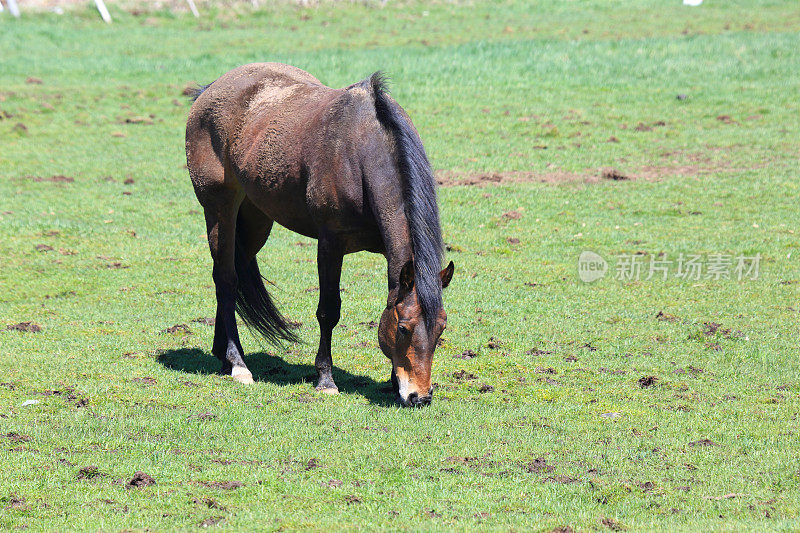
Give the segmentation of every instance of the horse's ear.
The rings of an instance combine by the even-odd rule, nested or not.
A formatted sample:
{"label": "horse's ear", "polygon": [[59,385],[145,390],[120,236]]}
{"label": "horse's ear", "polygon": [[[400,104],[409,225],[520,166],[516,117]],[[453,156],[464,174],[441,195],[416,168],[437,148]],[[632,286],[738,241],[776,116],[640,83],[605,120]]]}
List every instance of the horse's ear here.
{"label": "horse's ear", "polygon": [[399,280],[401,289],[405,292],[410,292],[414,285],[414,266],[412,261],[408,261],[402,268],[400,274]]}
{"label": "horse's ear", "polygon": [[451,260],[448,265],[440,273],[440,277],[442,284],[443,289],[447,287],[452,279],[454,271],[454,264]]}

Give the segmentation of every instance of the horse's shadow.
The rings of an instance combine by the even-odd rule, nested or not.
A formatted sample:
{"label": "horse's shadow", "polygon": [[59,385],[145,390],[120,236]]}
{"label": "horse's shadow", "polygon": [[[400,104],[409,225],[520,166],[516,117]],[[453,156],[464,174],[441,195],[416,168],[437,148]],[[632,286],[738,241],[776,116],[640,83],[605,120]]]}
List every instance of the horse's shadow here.
{"label": "horse's shadow", "polygon": [[[263,352],[245,356],[244,359],[255,380],[280,385],[307,383],[312,386],[317,377],[316,368],[310,364],[295,364],[287,362],[281,358],[268,353]],[[393,389],[390,382],[378,382],[366,376],[357,376],[341,369],[333,368],[334,379],[341,393],[362,395],[371,403],[387,407],[396,405]],[[214,356],[198,348],[181,348],[161,352],[156,360],[168,369],[195,374],[218,374],[221,368],[221,362]]]}

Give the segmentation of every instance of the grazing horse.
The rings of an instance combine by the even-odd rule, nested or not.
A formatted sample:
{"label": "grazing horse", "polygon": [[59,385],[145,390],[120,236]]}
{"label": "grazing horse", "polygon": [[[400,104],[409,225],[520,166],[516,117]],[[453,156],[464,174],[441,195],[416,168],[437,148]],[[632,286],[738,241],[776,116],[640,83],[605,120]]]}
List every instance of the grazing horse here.
{"label": "grazing horse", "polygon": [[385,255],[388,267],[388,294],[378,331],[379,346],[392,363],[392,383],[402,406],[422,406],[432,402],[431,367],[434,350],[447,322],[441,295],[453,276],[453,263],[442,269],[443,248],[434,177],[419,135],[404,110],[389,96],[381,73],[343,89],[330,89],[304,70],[277,63],[256,63],[237,68],[198,90],[188,118],[186,133],[187,164],[197,198],[204,209],[216,290],[217,310],[212,353],[223,362],[222,372],[245,384],[254,381],[244,362],[235,316],[236,311],[246,324],[274,342],[298,340],[265,289],[256,259],[275,222],[295,232],[316,239],[320,295],[316,314],[320,327],[320,341],[315,363],[318,374],[317,390],[333,394],[339,392],[332,376],[331,334],[340,317],[340,277],[344,255],[364,250]]}

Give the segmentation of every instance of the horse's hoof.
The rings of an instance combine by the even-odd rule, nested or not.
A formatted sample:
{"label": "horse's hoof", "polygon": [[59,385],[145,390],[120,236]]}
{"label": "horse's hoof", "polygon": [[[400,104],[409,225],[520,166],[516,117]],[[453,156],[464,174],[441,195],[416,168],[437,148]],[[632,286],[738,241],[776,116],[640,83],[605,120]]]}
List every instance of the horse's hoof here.
{"label": "horse's hoof", "polygon": [[332,395],[336,395],[340,394],[338,388],[334,387],[325,387],[323,388],[317,388],[316,390],[321,393],[323,394]]}
{"label": "horse's hoof", "polygon": [[253,384],[254,382],[251,372],[247,368],[239,366],[234,366],[231,372],[231,377],[235,380],[243,384]]}

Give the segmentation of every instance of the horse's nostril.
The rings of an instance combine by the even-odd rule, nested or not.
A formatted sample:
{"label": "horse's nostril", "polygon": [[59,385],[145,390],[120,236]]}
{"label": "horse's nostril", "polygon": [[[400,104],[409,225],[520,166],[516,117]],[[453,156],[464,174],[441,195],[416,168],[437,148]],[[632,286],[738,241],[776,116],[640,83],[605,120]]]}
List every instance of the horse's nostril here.
{"label": "horse's nostril", "polygon": [[419,396],[418,392],[413,392],[407,397],[405,401],[402,401],[402,404],[407,407],[418,407],[425,406],[429,405],[432,401],[432,396],[428,394],[424,396]]}
{"label": "horse's nostril", "polygon": [[411,406],[417,407],[426,406],[430,404],[432,400],[432,395],[419,396],[418,393],[411,393],[408,398],[406,405]]}

